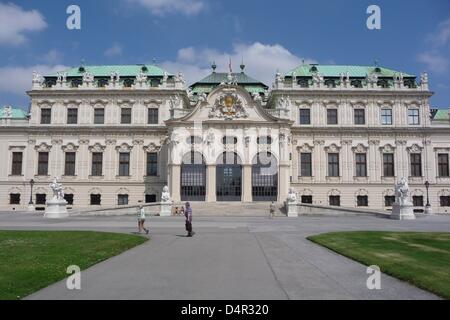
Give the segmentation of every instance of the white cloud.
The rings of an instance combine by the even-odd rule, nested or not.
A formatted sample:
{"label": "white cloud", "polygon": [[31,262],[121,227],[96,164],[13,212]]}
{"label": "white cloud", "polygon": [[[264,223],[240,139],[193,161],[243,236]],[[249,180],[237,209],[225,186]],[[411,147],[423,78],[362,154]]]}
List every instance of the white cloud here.
{"label": "white cloud", "polygon": [[446,20],[440,23],[437,32],[429,35],[429,38],[435,46],[442,46],[447,45],[450,39],[450,18]]}
{"label": "white cloud", "polygon": [[63,56],[63,54],[59,51],[55,49],[53,49],[51,50],[42,56],[41,60],[47,64],[51,65],[58,64],[61,60]]}
{"label": "white cloud", "polygon": [[24,43],[28,40],[24,34],[25,32],[39,31],[45,29],[47,25],[44,18],[39,11],[35,10],[26,11],[14,4],[10,3],[6,4],[0,3],[0,44],[15,45],[19,45]]}
{"label": "white cloud", "polygon": [[110,57],[119,56],[122,54],[123,50],[121,45],[117,43],[114,43],[113,45],[104,52],[105,56]]}
{"label": "white cloud", "polygon": [[38,72],[38,73],[43,75],[52,74],[58,71],[61,71],[69,69],[69,67],[62,65],[37,65],[28,67],[12,66],[0,67],[0,92],[2,92],[19,95],[26,95],[26,91],[31,89],[32,74],[34,70]]}
{"label": "white cloud", "polygon": [[447,57],[443,55],[437,51],[427,51],[420,54],[419,55],[417,59],[420,62],[425,64],[429,70],[438,73],[442,73],[446,72],[447,68],[448,68],[450,63]]}
{"label": "white cloud", "polygon": [[181,13],[187,15],[194,15],[200,12],[205,9],[206,5],[205,0],[126,0],[131,3],[135,3],[143,6],[153,14],[156,15],[161,15],[175,13]]}
{"label": "white cloud", "polygon": [[[196,49],[192,47],[183,48],[179,50],[176,61],[166,61],[162,63],[162,67],[173,73],[180,71],[184,73],[189,84],[199,80],[211,72],[211,62],[217,63],[217,72],[227,72],[230,58],[232,62],[233,72],[238,72],[243,58],[245,66],[245,71],[248,75],[269,85],[273,82],[274,76],[278,69],[282,74],[296,67],[302,63],[302,58],[293,54],[289,50],[278,44],[271,45],[257,42],[252,44],[234,44],[232,52],[221,52],[217,50],[208,48],[204,49]],[[311,63],[316,61],[310,59],[306,59],[305,63]]]}

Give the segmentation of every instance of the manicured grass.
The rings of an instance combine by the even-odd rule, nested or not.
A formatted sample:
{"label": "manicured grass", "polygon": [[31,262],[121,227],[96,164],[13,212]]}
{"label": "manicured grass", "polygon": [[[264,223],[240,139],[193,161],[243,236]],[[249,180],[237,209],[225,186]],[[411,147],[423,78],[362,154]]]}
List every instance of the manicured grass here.
{"label": "manicured grass", "polygon": [[317,235],[308,237],[309,240],[324,246],[338,253],[367,265],[378,265],[383,272],[427,290],[447,299],[450,299],[450,233],[403,232],[391,232],[360,231],[356,232],[336,232]]}
{"label": "manicured grass", "polygon": [[124,234],[83,231],[0,231],[0,299],[19,299],[60,280],[68,276],[66,270],[69,265],[78,265],[82,270],[86,268],[133,247],[148,240],[144,237]]}

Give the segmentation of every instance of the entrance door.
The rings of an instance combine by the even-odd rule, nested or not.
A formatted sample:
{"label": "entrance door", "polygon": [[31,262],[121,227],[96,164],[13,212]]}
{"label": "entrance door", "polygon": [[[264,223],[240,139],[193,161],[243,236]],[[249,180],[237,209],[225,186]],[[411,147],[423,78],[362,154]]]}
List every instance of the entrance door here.
{"label": "entrance door", "polygon": [[216,197],[217,201],[241,201],[241,190],[242,172],[241,165],[216,165]]}
{"label": "entrance door", "polygon": [[278,167],[276,158],[270,153],[268,152],[266,153],[259,153],[255,158],[252,165],[252,195],[253,201],[277,201],[278,173]]}
{"label": "entrance door", "polygon": [[206,193],[206,166],[202,155],[196,152],[191,152],[183,157],[183,162],[181,168],[181,186],[180,195],[182,201],[205,201]]}

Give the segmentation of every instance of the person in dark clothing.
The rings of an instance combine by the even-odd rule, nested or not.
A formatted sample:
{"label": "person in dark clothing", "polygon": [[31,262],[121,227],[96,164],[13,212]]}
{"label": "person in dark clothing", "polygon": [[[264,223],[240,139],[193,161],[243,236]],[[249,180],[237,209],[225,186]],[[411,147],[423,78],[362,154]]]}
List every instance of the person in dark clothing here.
{"label": "person in dark clothing", "polygon": [[186,202],[185,207],[184,213],[186,218],[185,223],[186,231],[188,232],[187,237],[192,237],[194,233],[192,230],[192,209],[189,202]]}

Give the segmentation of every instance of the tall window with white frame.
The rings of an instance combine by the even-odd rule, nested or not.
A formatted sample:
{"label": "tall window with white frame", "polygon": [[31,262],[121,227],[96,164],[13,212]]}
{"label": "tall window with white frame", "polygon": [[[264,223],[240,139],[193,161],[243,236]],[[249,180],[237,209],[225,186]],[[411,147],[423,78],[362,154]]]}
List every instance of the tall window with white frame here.
{"label": "tall window with white frame", "polygon": [[420,124],[420,120],[419,109],[414,108],[410,108],[409,110],[408,108],[408,124],[411,125],[418,125]]}
{"label": "tall window with white frame", "polygon": [[364,125],[365,123],[365,109],[354,109],[354,124],[357,125]]}
{"label": "tall window with white frame", "polygon": [[311,113],[309,108],[303,108],[299,109],[299,124],[304,125],[310,125],[311,123]]}
{"label": "tall window with white frame", "polygon": [[43,176],[48,175],[48,167],[49,153],[47,152],[39,152],[38,155],[38,170],[37,174]]}
{"label": "tall window with white frame", "polygon": [[385,108],[381,109],[381,124],[384,125],[392,125],[393,123],[392,109],[388,108]]}
{"label": "tall window with white frame", "polygon": [[336,109],[327,109],[327,124],[332,125],[338,124],[338,110]]}
{"label": "tall window with white frame", "polygon": [[386,177],[394,177],[395,175],[394,158],[394,154],[392,153],[383,153],[383,176]]}
{"label": "tall window with white frame", "polygon": [[121,124],[131,124],[131,120],[132,110],[131,108],[127,108],[123,107],[125,108],[121,108]]}
{"label": "tall window with white frame", "polygon": [[12,155],[12,160],[11,175],[15,176],[19,176],[22,175],[22,169],[23,157],[23,153],[21,152],[13,152]]}
{"label": "tall window with white frame", "polygon": [[148,152],[147,155],[147,176],[157,176],[158,154],[155,152]]}
{"label": "tall window with white frame", "polygon": [[339,177],[340,174],[339,169],[339,154],[337,153],[328,153],[328,176],[331,177]]}
{"label": "tall window with white frame", "polygon": [[101,152],[93,152],[92,154],[92,158],[91,175],[94,176],[102,176],[102,171],[103,153]]}
{"label": "tall window with white frame", "polygon": [[67,124],[77,124],[78,122],[78,108],[68,108],[67,111]]}
{"label": "tall window with white frame", "polygon": [[130,157],[130,153],[128,152],[120,152],[119,155],[119,176],[129,176]]}
{"label": "tall window with white frame", "polygon": [[51,124],[51,108],[41,108],[41,116],[40,123],[43,124]]}
{"label": "tall window with white frame", "polygon": [[159,120],[159,109],[157,108],[148,108],[148,119],[147,123],[150,124],[158,124]]}
{"label": "tall window with white frame", "polygon": [[300,175],[303,177],[311,177],[312,175],[312,154],[309,152],[304,152],[300,153]]}
{"label": "tall window with white frame", "polygon": [[105,110],[104,108],[95,108],[94,111],[94,124],[104,124],[104,120]]}
{"label": "tall window with white frame", "polygon": [[442,153],[438,154],[438,173],[439,177],[448,177],[449,175],[449,155],[446,153]]}
{"label": "tall window with white frame", "polygon": [[356,172],[355,172],[357,177],[366,177],[367,175],[367,158],[366,153],[356,153],[355,156],[355,164]]}
{"label": "tall window with white frame", "polygon": [[421,177],[422,175],[422,167],[421,154],[419,153],[411,153],[410,156],[410,168],[411,172],[410,173],[412,177]]}
{"label": "tall window with white frame", "polygon": [[65,155],[65,160],[64,175],[67,176],[74,176],[75,174],[75,160],[76,156],[75,152],[66,152]]}

